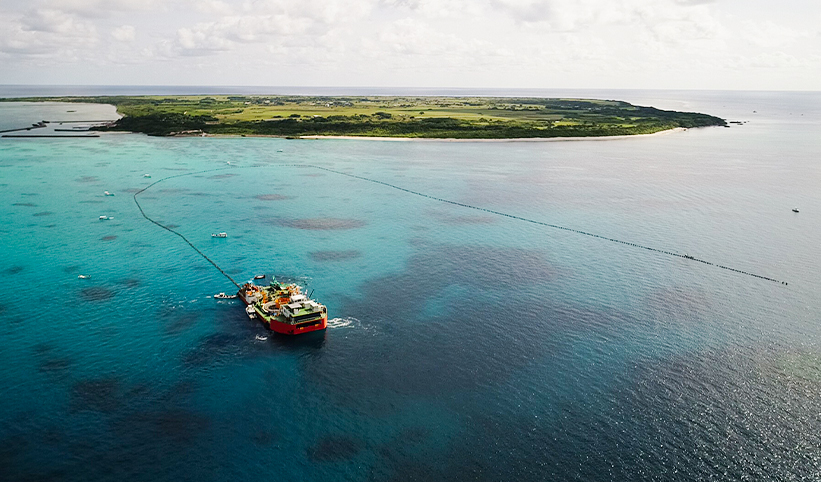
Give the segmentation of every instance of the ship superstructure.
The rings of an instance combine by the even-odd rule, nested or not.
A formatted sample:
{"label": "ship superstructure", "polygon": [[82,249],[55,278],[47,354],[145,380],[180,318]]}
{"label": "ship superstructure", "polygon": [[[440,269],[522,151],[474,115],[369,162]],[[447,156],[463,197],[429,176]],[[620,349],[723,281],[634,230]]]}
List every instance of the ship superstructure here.
{"label": "ship superstructure", "polygon": [[309,298],[304,294],[299,286],[295,284],[281,284],[275,279],[267,286],[258,286],[251,282],[244,284],[238,292],[238,296],[247,306],[246,311],[249,317],[258,319],[267,327],[277,333],[292,335],[325,329],[327,325],[327,307]]}

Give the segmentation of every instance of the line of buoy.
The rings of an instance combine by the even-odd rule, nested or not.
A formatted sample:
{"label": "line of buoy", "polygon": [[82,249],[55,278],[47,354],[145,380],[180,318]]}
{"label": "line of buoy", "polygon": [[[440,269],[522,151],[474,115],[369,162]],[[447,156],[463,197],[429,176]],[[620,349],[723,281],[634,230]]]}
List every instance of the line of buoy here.
{"label": "line of buoy", "polygon": [[441,198],[391,184],[386,182],[311,164],[276,164],[267,166],[231,166],[169,176],[154,182],[134,194],[134,200],[144,218],[164,229],[175,234],[181,238],[236,286],[240,287],[238,283],[210,258],[200,250],[182,234],[154,220],[145,214],[137,199],[138,195],[159,183],[169,179],[186,176],[230,169],[270,167],[289,167],[312,168],[384,186],[418,196],[441,202],[533,224],[574,233],[636,248],[700,263],[744,275],[784,285],[789,283],[769,277],[715,263],[688,255],[617,239],[585,231],[523,217]]}
{"label": "line of buoy", "polygon": [[137,196],[157,184],[166,180],[178,177],[215,171],[223,170],[227,168],[220,168],[218,169],[214,169],[196,172],[174,175],[156,181],[133,194],[133,198],[143,217],[154,224],[180,237],[193,249],[216,268],[217,270],[239,289],[240,285],[215,262],[199,249],[182,234],[177,231],[162,224],[156,221],[147,215],[146,214],[138,201]]}
{"label": "line of buoy", "polygon": [[353,174],[313,165],[304,165],[307,167],[311,167],[333,173],[381,185],[437,201],[484,212],[534,224],[579,234],[646,250],[701,263],[745,275],[785,285],[789,283],[772,278],[714,263],[688,255],[642,245],[567,227],[526,218],[481,207],[471,205],[433,196],[401,187],[385,182]]}

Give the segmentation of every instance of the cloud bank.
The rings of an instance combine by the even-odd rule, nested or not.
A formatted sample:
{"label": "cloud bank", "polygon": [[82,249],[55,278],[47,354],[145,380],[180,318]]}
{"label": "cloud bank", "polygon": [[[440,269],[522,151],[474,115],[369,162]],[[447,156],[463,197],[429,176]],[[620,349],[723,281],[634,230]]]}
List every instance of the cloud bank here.
{"label": "cloud bank", "polygon": [[821,90],[821,3],[785,0],[777,4],[760,0],[184,0],[172,3],[153,0],[33,0],[28,2],[0,1],[0,83],[161,84],[214,85],[302,85],[455,87],[768,89]]}

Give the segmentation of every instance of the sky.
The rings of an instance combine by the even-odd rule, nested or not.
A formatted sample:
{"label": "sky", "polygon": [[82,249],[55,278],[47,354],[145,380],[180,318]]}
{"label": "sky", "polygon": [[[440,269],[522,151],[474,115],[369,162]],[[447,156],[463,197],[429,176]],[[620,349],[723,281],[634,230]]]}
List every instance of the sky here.
{"label": "sky", "polygon": [[821,90],[821,0],[174,0],[0,0],[0,84],[311,86],[350,86],[490,88],[709,89],[734,90]]}

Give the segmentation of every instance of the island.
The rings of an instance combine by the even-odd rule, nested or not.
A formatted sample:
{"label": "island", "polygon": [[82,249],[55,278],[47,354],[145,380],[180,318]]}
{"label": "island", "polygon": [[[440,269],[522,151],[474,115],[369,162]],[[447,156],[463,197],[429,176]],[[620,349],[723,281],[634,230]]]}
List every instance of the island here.
{"label": "island", "polygon": [[649,134],[673,129],[728,125],[724,119],[701,113],[670,111],[634,105],[623,101],[561,98],[412,96],[301,96],[279,95],[226,95],[222,96],[109,96],[0,99],[0,101],[38,101],[113,104],[123,117],[108,125],[95,127],[95,130],[135,132],[155,136],[227,135],[242,136],[275,136],[293,138],[325,136],[451,139],[521,139],[619,136]]}

